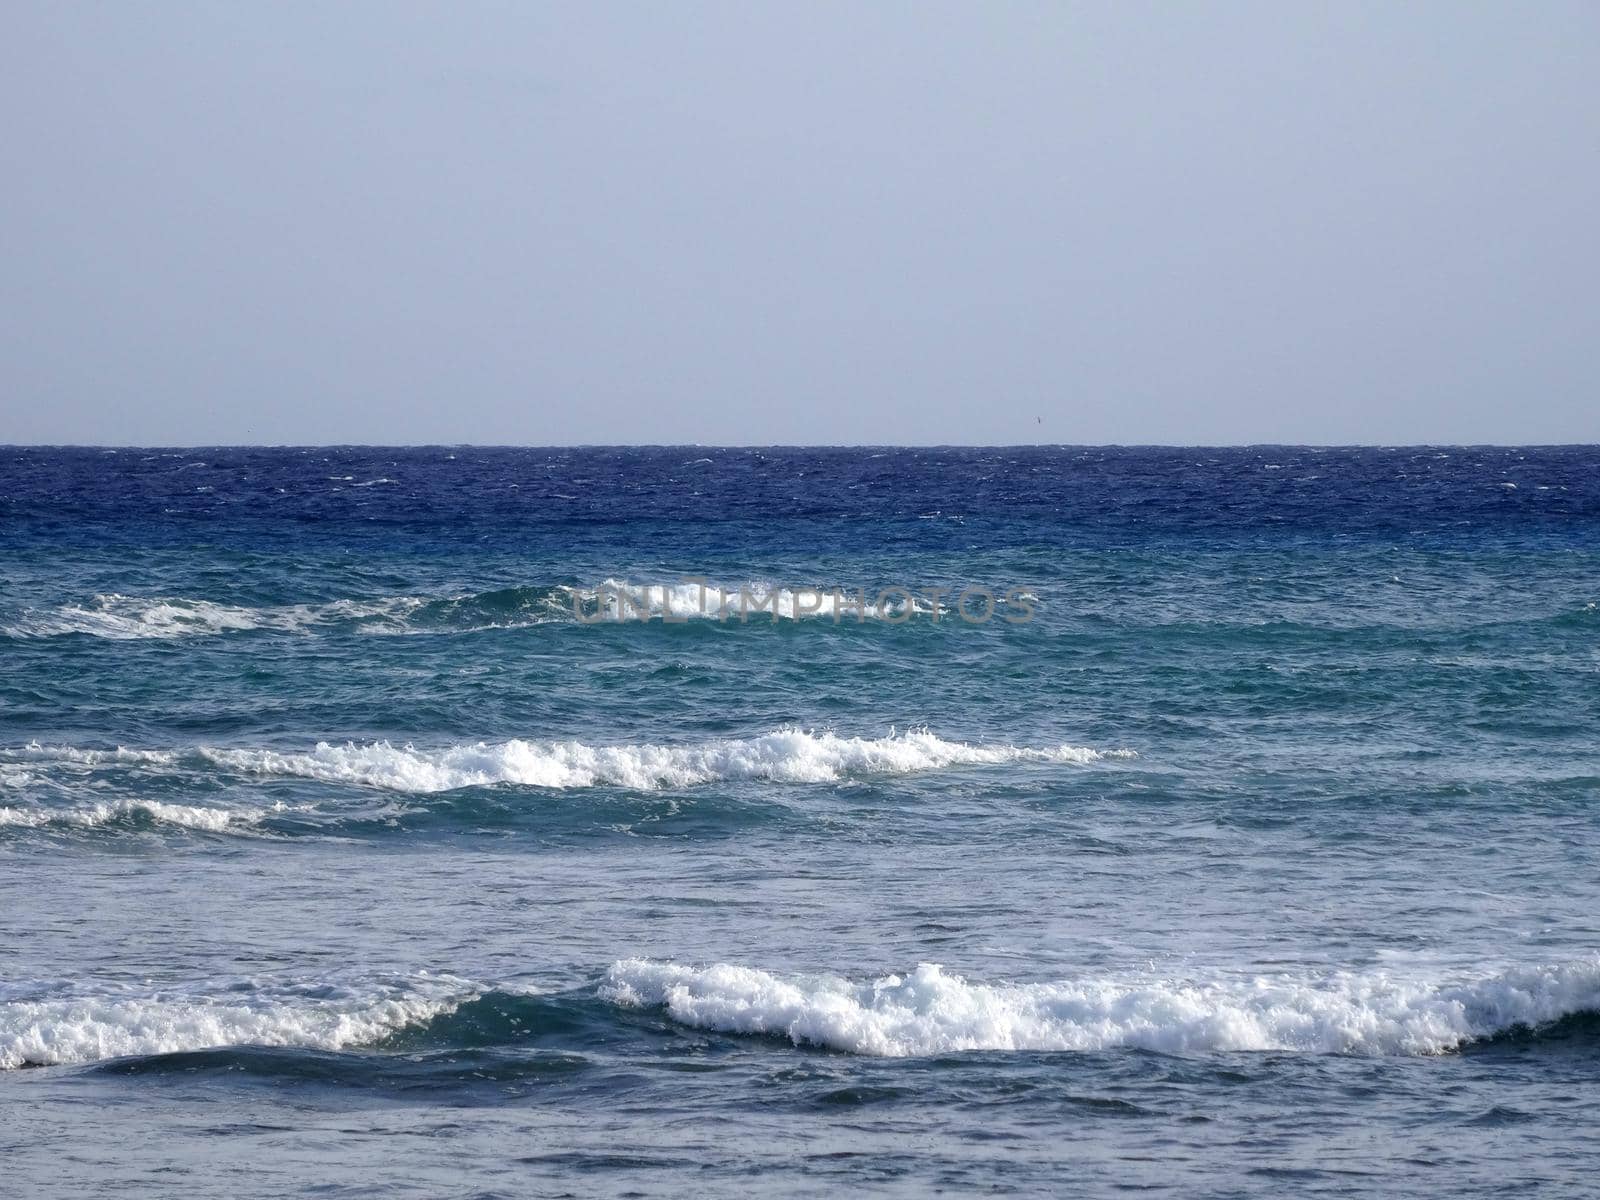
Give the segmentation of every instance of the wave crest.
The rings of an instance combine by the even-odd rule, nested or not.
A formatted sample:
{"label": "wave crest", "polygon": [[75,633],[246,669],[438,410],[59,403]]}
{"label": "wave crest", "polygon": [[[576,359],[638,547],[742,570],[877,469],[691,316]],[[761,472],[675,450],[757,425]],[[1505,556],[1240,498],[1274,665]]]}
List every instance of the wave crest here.
{"label": "wave crest", "polygon": [[122,823],[146,821],[210,833],[236,832],[253,828],[275,813],[290,811],[290,806],[280,804],[273,809],[230,809],[174,804],[151,800],[123,800],[80,808],[56,809],[34,806],[0,806],[0,828],[98,828]]}
{"label": "wave crest", "polygon": [[671,1019],[695,1027],[732,1033],[780,1036],[793,1041],[862,1055],[913,1056],[969,1051],[1094,1051],[1133,1047],[1172,1053],[1275,1050],[1374,1055],[1439,1054],[1521,1027],[1536,1027],[1581,1012],[1600,1010],[1600,959],[1513,970],[1453,986],[1374,975],[1341,974],[1318,980],[1256,978],[1195,983],[1098,980],[1022,985],[972,983],[933,964],[859,984],[837,977],[784,977],[727,963],[701,968],[641,959],[615,962],[600,988],[601,997],[621,1006],[663,1008]]}
{"label": "wave crest", "polygon": [[766,1035],[859,1055],[918,1056],[966,1052],[1103,1051],[1130,1048],[1193,1054],[1250,1051],[1384,1055],[1438,1054],[1526,1033],[1557,1038],[1600,1013],[1599,957],[1509,970],[1456,982],[1346,972],[1322,977],[1221,978],[1210,981],[1099,979],[1031,984],[973,983],[934,964],[860,983],[832,976],[784,976],[723,963],[704,968],[642,959],[616,961],[596,987],[551,994],[525,984],[487,985],[446,974],[323,977],[289,981],[219,980],[196,987],[140,991],[129,985],[0,982],[0,1070],[254,1046],[329,1051],[363,1047],[394,1053],[557,1041],[579,1050],[593,1038],[612,1043],[629,1021],[619,1009],[659,1009],[681,1025],[736,1034]]}
{"label": "wave crest", "polygon": [[210,762],[243,773],[283,775],[425,793],[475,786],[512,784],[560,789],[611,786],[640,790],[689,787],[719,781],[761,780],[785,783],[825,783],[856,775],[905,774],[951,767],[1025,762],[1087,764],[1105,758],[1133,757],[1131,750],[1100,751],[1067,745],[1044,749],[948,742],[924,730],[871,739],[788,729],[749,739],[732,739],[688,747],[656,745],[592,746],[576,741],[479,743],[426,750],[385,741],[361,745],[320,743],[306,754],[264,750],[208,749],[201,751]]}
{"label": "wave crest", "polygon": [[251,631],[304,632],[318,626],[379,618],[396,621],[424,602],[406,596],[370,601],[341,600],[328,603],[251,607],[176,597],[138,597],[103,593],[88,603],[24,611],[10,624],[0,628],[0,635],[25,639],[40,639],[78,634],[113,640],[165,640]]}
{"label": "wave crest", "polygon": [[242,986],[213,994],[102,994],[15,1000],[0,1004],[0,1069],[93,1062],[117,1058],[246,1045],[331,1050],[369,1044],[454,1009],[477,994],[476,988],[450,976],[371,985],[335,986],[321,983],[265,989]]}
{"label": "wave crest", "polygon": [[949,612],[921,598],[859,598],[856,588],[788,588],[755,581],[727,589],[713,584],[638,585],[608,578],[594,588],[565,585],[515,586],[447,597],[395,596],[310,603],[251,606],[180,597],[140,597],[112,593],[98,595],[88,602],[22,610],[0,627],[0,637],[43,639],[77,634],[112,640],[167,640],[258,631],[305,634],[344,627],[371,634],[461,633],[532,626],[550,622],[589,623],[671,619],[673,623],[693,619],[754,623],[823,618],[835,623],[871,620],[897,621],[915,613]]}

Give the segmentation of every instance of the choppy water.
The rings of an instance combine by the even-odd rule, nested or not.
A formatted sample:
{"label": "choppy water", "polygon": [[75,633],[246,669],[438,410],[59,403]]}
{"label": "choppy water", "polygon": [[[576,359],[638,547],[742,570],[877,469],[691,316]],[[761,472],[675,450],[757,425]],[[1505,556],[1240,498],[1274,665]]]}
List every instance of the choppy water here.
{"label": "choppy water", "polygon": [[[0,1078],[4,1182],[20,1194],[527,1195],[967,1190],[1460,1196],[1526,1188],[1582,1193],[1600,1164],[1600,875],[1595,808],[1600,796],[1600,450],[1453,448],[1382,450],[58,450],[0,449]],[[969,622],[952,605],[968,586],[1014,593],[1032,620]],[[688,576],[768,602],[778,615],[705,605]],[[648,586],[647,620],[617,620],[608,580]],[[862,611],[819,605],[810,588],[869,594]],[[894,586],[949,593],[908,604]]]}

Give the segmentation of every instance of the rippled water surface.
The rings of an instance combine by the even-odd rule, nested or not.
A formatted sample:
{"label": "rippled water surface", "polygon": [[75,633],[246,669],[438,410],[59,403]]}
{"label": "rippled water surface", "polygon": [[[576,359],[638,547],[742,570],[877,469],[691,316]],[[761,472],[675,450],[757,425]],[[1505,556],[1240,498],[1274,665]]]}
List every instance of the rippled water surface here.
{"label": "rippled water surface", "polygon": [[18,1194],[506,1195],[1165,1191],[1175,1195],[1584,1193],[1600,1163],[1600,875],[1595,809],[1600,796],[1600,449],[964,450],[0,449],[0,1153]]}

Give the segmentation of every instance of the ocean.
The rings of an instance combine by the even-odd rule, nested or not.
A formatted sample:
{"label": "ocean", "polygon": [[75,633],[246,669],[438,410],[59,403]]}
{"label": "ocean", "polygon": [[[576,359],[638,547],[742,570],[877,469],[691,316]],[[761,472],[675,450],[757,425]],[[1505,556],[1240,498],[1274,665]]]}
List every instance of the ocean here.
{"label": "ocean", "polygon": [[0,1192],[22,1196],[423,1196],[1084,1194],[1434,1196],[1592,1193],[1600,1146],[1600,448],[583,449],[383,448],[0,449]]}

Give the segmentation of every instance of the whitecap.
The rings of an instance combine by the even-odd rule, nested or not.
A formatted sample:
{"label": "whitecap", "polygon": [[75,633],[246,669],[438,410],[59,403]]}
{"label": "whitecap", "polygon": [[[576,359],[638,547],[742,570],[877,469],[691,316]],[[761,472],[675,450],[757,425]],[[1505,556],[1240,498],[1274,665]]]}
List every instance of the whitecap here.
{"label": "whitecap", "polygon": [[1600,1009],[1600,957],[1565,963],[1521,968],[1455,983],[1389,974],[1337,974],[1321,978],[1263,977],[1206,981],[1108,978],[1025,984],[971,982],[934,964],[860,983],[832,976],[784,976],[727,963],[701,968],[636,958],[619,961],[609,968],[599,992],[618,1006],[663,1008],[671,1019],[696,1028],[783,1037],[793,1042],[864,1055],[915,1056],[971,1051],[1096,1051],[1133,1047],[1175,1054],[1267,1050],[1376,1055],[1438,1054],[1508,1031]]}
{"label": "whitecap", "polygon": [[376,1042],[401,1030],[450,1011],[479,994],[477,987],[448,976],[385,982],[336,985],[325,982],[260,987],[244,982],[207,991],[138,993],[125,988],[0,1002],[0,1070],[35,1065],[76,1064],[118,1058],[247,1045],[335,1050]]}
{"label": "whitecap", "polygon": [[0,755],[10,762],[61,765],[72,767],[95,768],[109,766],[166,766],[176,764],[180,757],[177,751],[118,747],[111,749],[81,748],[69,746],[46,745],[33,741],[20,748],[0,751]]}
{"label": "whitecap", "polygon": [[392,597],[374,601],[337,600],[329,603],[252,607],[223,604],[204,600],[168,597],[138,597],[104,593],[86,604],[70,604],[48,609],[27,609],[9,625],[0,628],[0,635],[22,638],[46,638],[77,634],[116,640],[171,639],[256,630],[291,632],[340,621],[386,618],[398,621],[425,601],[412,597]]}
{"label": "whitecap", "polygon": [[509,784],[564,789],[607,785],[640,790],[689,787],[717,781],[764,780],[785,783],[826,783],[857,775],[905,774],[955,767],[1024,763],[1081,765],[1108,759],[1135,757],[1130,750],[1101,751],[1066,744],[1036,749],[1011,745],[953,743],[921,730],[872,739],[787,729],[748,739],[726,739],[696,746],[639,745],[593,746],[577,741],[473,743],[430,749],[382,741],[371,743],[317,744],[311,751],[298,753],[261,749],[202,748],[206,760],[233,771],[270,776],[290,776],[415,792],[440,792],[464,787]]}
{"label": "whitecap", "polygon": [[0,806],[0,827],[43,828],[96,828],[119,821],[142,818],[158,823],[209,833],[236,832],[252,828],[274,812],[289,811],[288,806],[280,804],[274,809],[232,809],[176,804],[150,800],[122,800],[82,807],[60,809],[36,805]]}
{"label": "whitecap", "polygon": [[695,583],[636,585],[611,577],[595,587],[556,586],[536,610],[466,626],[437,627],[416,621],[418,612],[443,604],[469,606],[478,597],[468,594],[432,598],[410,595],[259,606],[238,605],[185,597],[100,594],[86,602],[22,609],[0,627],[0,636],[29,639],[82,635],[113,640],[176,639],[255,631],[308,633],[352,622],[364,633],[456,633],[540,624],[550,621],[690,620],[695,618],[758,624],[820,617],[837,623],[881,620],[899,622],[918,614],[948,615],[951,608],[894,588],[882,595],[852,587],[783,587],[757,582],[728,587]]}

